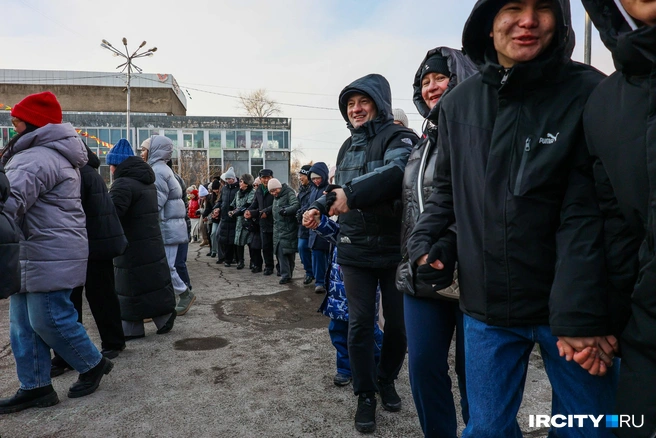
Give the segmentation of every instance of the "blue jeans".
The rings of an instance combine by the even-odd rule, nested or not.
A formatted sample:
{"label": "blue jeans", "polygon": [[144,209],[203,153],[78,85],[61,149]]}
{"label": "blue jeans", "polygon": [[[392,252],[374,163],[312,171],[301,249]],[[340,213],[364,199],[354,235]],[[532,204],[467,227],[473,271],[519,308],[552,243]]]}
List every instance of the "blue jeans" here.
{"label": "blue jeans", "polygon": [[298,238],[298,248],[300,259],[304,268],[306,276],[313,276],[312,255],[312,250],[308,247],[309,242],[309,238]]}
{"label": "blue jeans", "polygon": [[[521,438],[522,434],[517,421],[517,415],[522,399],[530,354],[535,344],[539,344],[543,362],[552,387],[552,414],[573,415],[580,414],[603,415],[614,412],[615,396],[619,371],[619,360],[615,359],[615,364],[604,377],[593,376],[574,362],[568,362],[559,356],[556,344],[557,338],[551,334],[550,326],[495,327],[464,315],[467,386],[467,392],[470,408],[470,418],[462,438]],[[610,430],[604,427],[594,428],[588,420],[583,427],[550,428],[549,437],[570,437],[591,438],[612,437]]]}
{"label": "blue jeans", "polygon": [[178,244],[178,247],[175,262],[175,267],[181,280],[191,289],[190,279],[186,263],[187,259],[189,243]]}
{"label": "blue jeans", "polygon": [[[336,364],[337,372],[350,377],[352,375],[348,352],[348,321],[331,319],[328,328],[331,341],[336,350]],[[374,352],[376,365],[379,363],[383,340],[383,334],[376,321],[374,329]]]}
{"label": "blue jeans", "polygon": [[312,250],[312,267],[315,279],[315,286],[325,286],[326,273],[329,267],[329,255],[328,251],[316,250]]}
{"label": "blue jeans", "polygon": [[54,349],[64,360],[80,373],[85,373],[100,363],[102,356],[87,334],[83,326],[77,321],[78,315],[70,298],[72,289],[39,293],[24,293],[12,295],[10,303],[10,340],[16,363],[18,377],[21,384],[21,389],[27,390],[42,387],[51,384],[50,372],[51,366],[50,348]]}
{"label": "blue jeans", "polygon": [[421,426],[425,437],[457,438],[457,416],[452,391],[452,382],[448,373],[449,369],[448,358],[453,335],[455,330],[456,371],[460,393],[461,409],[463,419],[466,425],[470,417],[465,386],[465,365],[463,316],[458,302],[435,299],[425,299],[404,295],[404,315],[408,348],[408,364],[410,381],[413,397]]}

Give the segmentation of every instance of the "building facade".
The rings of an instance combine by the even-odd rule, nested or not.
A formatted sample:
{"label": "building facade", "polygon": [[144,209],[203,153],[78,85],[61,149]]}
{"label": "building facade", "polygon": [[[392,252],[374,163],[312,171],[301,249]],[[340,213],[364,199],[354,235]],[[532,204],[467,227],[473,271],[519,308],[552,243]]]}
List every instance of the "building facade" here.
{"label": "building facade", "polygon": [[282,182],[289,182],[291,137],[291,118],[275,118],[186,116],[186,101],[175,80],[171,75],[142,75],[141,82],[133,82],[131,89],[131,103],[130,132],[126,132],[126,124],[125,103],[125,95],[120,88],[121,83],[115,74],[94,72],[57,72],[14,70],[0,70],[0,145],[4,147],[15,133],[11,122],[10,108],[28,94],[49,90],[56,94],[64,111],[64,122],[70,122],[85,142],[101,159],[100,173],[107,183],[111,185],[111,176],[106,161],[106,153],[122,138],[128,138],[138,155],[140,144],[151,135],[164,135],[172,140],[174,147],[173,166],[188,185],[206,183],[213,175],[220,175],[229,167],[234,167],[237,176],[248,172],[256,177],[261,168],[270,168]]}

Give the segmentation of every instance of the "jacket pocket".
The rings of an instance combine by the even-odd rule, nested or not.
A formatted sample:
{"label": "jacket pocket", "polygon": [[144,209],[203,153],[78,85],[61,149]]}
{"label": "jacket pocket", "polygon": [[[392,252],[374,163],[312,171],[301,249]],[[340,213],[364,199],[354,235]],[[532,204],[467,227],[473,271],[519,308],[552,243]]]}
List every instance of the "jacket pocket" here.
{"label": "jacket pocket", "polygon": [[521,186],[524,173],[526,166],[531,150],[531,141],[532,143],[531,137],[527,137],[525,143],[521,161],[519,169],[517,175],[514,189],[513,193],[515,196],[519,196],[521,192]]}

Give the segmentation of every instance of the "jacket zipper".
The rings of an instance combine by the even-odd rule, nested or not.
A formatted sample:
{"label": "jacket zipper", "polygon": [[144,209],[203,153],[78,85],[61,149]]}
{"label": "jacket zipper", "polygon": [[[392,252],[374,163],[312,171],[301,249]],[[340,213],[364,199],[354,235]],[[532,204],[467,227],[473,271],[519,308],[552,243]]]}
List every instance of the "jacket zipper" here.
{"label": "jacket zipper", "polygon": [[529,153],[531,150],[531,138],[528,136],[525,142],[524,150],[519,170],[517,175],[515,187],[514,192],[514,196],[518,196],[520,192],[522,179],[525,167],[528,157]]}
{"label": "jacket zipper", "polygon": [[416,183],[419,208],[419,215],[424,211],[423,188],[423,184],[425,168],[426,166],[428,153],[431,146],[430,138],[428,139],[424,150],[422,156],[420,163],[419,173],[417,179],[417,185]]}

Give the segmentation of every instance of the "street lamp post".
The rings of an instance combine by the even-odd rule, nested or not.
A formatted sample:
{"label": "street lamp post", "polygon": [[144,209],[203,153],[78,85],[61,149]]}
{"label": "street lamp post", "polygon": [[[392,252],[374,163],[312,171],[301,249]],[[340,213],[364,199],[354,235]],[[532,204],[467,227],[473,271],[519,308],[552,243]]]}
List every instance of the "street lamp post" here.
{"label": "street lamp post", "polygon": [[146,45],[146,41],[143,41],[139,47],[130,55],[127,46],[127,40],[124,36],[122,40],[125,49],[125,53],[121,52],[104,39],[102,40],[101,47],[106,49],[112,52],[114,56],[119,56],[125,59],[125,62],[115,68],[121,69],[121,73],[126,72],[126,78],[127,101],[126,124],[126,135],[129,140],[130,134],[130,95],[131,89],[130,85],[131,81],[131,77],[133,69],[138,73],[142,73],[142,69],[133,63],[133,60],[137,58],[148,57],[152,56],[157,50],[157,46],[144,51],[138,52]]}

